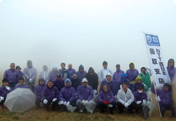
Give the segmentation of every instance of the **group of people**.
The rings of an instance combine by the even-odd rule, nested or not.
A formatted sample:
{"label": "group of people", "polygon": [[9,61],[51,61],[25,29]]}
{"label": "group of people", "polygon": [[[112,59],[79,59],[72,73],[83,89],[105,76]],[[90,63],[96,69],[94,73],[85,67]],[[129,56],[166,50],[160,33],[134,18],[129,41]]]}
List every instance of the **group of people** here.
{"label": "group of people", "polygon": [[[103,68],[97,75],[92,67],[89,68],[88,73],[84,70],[84,66],[82,65],[79,66],[79,70],[77,71],[73,69],[71,64],[68,65],[68,69],[65,68],[65,63],[61,63],[61,68],[60,70],[55,66],[52,67],[52,71],[49,71],[46,65],[43,66],[43,70],[39,76],[39,82],[36,86],[37,69],[33,67],[31,60],[27,60],[27,67],[21,72],[20,66],[16,66],[16,69],[14,63],[11,63],[10,68],[4,72],[3,84],[0,88],[0,104],[2,108],[7,95],[7,94],[17,88],[29,88],[35,93],[36,97],[36,104],[39,109],[41,101],[46,108],[46,110],[50,110],[48,105],[52,105],[52,110],[55,110],[56,107],[60,107],[65,110],[72,112],[78,107],[82,113],[85,108],[88,112],[93,113],[94,107],[98,106],[102,114],[107,108],[112,115],[114,109],[118,106],[119,113],[123,113],[124,109],[128,109],[129,113],[133,113],[134,108],[138,112],[139,110],[143,110],[146,105],[146,101],[152,103],[152,95],[151,91],[155,93],[153,88],[155,84],[152,84],[150,79],[151,73],[150,69],[143,67],[141,68],[140,73],[135,67],[134,63],[131,62],[129,65],[129,69],[125,72],[121,70],[119,64],[116,65],[116,70],[114,73],[108,68],[108,64],[105,60],[103,63]],[[160,109],[163,117],[166,110],[172,110],[173,117],[175,114],[173,106],[171,88],[170,84],[165,83],[163,89],[157,90],[157,100],[161,106]],[[174,59],[169,59],[167,69],[172,82],[176,69],[174,66]],[[98,90],[99,81],[100,83],[100,89]]]}

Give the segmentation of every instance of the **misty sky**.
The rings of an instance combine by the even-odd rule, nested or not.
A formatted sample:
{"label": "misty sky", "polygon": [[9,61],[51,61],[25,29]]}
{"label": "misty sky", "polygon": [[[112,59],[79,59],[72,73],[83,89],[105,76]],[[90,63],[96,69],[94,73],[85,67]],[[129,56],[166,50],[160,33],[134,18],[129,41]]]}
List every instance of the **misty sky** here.
{"label": "misty sky", "polygon": [[110,70],[111,69],[114,73],[116,64],[121,64],[121,68],[126,71],[130,62],[134,62],[138,70],[141,66],[145,66],[149,67],[149,64],[143,32],[154,34],[159,36],[161,47],[166,64],[169,58],[173,58],[176,59],[175,55],[176,49],[176,5],[174,0],[0,0],[0,41],[1,45],[0,50],[0,71],[4,71],[9,68],[10,63],[13,62],[17,65],[19,65],[23,68],[26,67],[27,60],[32,60],[35,67],[40,71],[45,63],[50,68],[54,65],[60,67],[60,63],[64,62],[67,64],[72,63],[74,68],[78,70],[78,65],[83,64],[87,72],[89,67],[93,67],[97,73],[102,67],[102,63],[104,60],[108,61]]}

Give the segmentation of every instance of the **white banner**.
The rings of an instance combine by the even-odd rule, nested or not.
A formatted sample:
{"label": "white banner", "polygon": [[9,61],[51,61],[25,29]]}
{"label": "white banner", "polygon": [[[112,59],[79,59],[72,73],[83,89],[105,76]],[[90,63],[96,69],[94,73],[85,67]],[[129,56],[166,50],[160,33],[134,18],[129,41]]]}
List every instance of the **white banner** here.
{"label": "white banner", "polygon": [[147,34],[145,34],[146,43],[148,55],[150,63],[150,65],[153,75],[154,79],[156,83],[156,88],[159,87],[163,87],[164,82],[165,83],[167,83],[171,84],[170,78],[169,78],[166,66],[165,65],[164,58],[163,58],[160,44],[158,36]]}

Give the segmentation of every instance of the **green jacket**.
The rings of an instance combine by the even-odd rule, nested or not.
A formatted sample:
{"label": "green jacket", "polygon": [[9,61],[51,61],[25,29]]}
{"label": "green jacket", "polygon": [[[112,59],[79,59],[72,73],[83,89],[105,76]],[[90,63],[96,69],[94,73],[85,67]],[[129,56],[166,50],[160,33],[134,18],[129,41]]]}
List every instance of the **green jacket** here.
{"label": "green jacket", "polygon": [[139,75],[142,79],[142,82],[146,85],[147,85],[148,88],[152,87],[151,86],[151,82],[149,74],[147,72],[144,76],[141,72]]}

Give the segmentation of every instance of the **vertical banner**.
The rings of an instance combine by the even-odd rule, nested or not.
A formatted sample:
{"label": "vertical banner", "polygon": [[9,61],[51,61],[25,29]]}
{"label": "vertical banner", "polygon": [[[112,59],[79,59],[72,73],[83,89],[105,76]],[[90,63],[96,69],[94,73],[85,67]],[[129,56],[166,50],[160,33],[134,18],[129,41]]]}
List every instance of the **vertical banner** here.
{"label": "vertical banner", "polygon": [[168,83],[171,84],[170,78],[169,78],[166,66],[165,65],[164,58],[163,58],[160,44],[158,36],[153,35],[149,34],[145,34],[146,43],[148,55],[150,63],[150,65],[153,75],[154,79],[156,83],[156,88],[160,87],[164,87],[163,86],[164,83]]}

